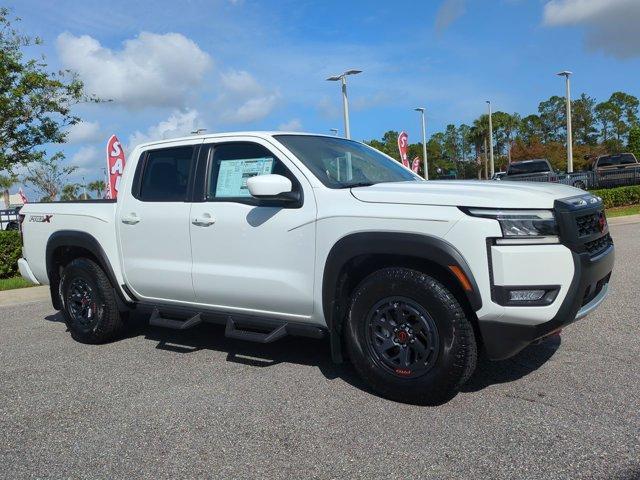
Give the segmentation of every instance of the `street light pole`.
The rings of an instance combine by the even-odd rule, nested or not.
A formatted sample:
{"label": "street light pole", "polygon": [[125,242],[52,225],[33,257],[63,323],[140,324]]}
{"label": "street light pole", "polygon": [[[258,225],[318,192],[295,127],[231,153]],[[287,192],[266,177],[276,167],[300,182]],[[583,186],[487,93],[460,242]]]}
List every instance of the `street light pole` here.
{"label": "street light pole", "polygon": [[424,175],[425,180],[429,180],[428,171],[427,148],[426,141],[426,128],[425,111],[425,107],[419,107],[414,110],[421,113],[422,138],[423,150]]}
{"label": "street light pole", "polygon": [[351,138],[350,131],[349,110],[347,92],[347,86],[346,77],[344,74],[341,78],[342,89],[343,111],[344,121],[345,136],[348,140]]}
{"label": "street light pole", "polygon": [[489,148],[490,152],[490,172],[491,178],[493,177],[495,168],[494,165],[493,140],[492,119],[492,114],[491,101],[486,101],[488,107],[490,138],[489,140],[490,142]]}
{"label": "street light pole", "polygon": [[571,106],[570,83],[570,76],[573,73],[569,71],[563,71],[556,74],[559,76],[564,76],[566,80],[566,118],[567,126],[566,124],[567,136],[567,173],[572,173],[573,171],[572,137],[572,129]]}
{"label": "street light pole", "polygon": [[350,139],[350,129],[349,112],[347,90],[347,84],[346,77],[349,75],[353,75],[358,74],[362,72],[361,70],[349,70],[339,75],[333,76],[326,79],[328,81],[341,81],[343,105],[344,124],[345,138]]}

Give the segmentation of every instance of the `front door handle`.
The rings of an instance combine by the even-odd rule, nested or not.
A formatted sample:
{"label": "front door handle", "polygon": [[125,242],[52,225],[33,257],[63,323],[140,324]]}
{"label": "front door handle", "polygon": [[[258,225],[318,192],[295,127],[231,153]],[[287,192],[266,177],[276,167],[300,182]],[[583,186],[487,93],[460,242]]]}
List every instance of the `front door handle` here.
{"label": "front door handle", "polygon": [[215,220],[210,214],[206,213],[201,216],[192,218],[192,223],[193,225],[206,227],[210,226],[215,223]]}
{"label": "front door handle", "polygon": [[140,218],[134,213],[129,214],[131,215],[126,215],[121,218],[122,223],[130,225],[134,225],[140,222]]}

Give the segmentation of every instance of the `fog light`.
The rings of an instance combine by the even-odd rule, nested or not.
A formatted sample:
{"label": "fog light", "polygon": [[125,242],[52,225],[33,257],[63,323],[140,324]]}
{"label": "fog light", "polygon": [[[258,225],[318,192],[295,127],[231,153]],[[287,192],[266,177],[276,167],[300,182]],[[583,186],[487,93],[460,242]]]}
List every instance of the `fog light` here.
{"label": "fog light", "polygon": [[547,290],[511,290],[509,293],[509,301],[526,302],[533,302],[541,300],[544,296]]}

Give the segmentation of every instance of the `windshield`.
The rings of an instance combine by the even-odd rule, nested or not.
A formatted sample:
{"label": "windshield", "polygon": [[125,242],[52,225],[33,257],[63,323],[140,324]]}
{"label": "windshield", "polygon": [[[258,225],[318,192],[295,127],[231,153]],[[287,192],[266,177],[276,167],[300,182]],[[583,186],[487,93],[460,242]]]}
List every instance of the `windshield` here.
{"label": "windshield", "polygon": [[336,137],[327,137],[308,135],[278,135],[274,137],[291,151],[324,185],[330,188],[345,188],[370,185],[387,182],[420,181],[420,177],[407,170],[397,162],[387,157],[378,151],[361,143]]}

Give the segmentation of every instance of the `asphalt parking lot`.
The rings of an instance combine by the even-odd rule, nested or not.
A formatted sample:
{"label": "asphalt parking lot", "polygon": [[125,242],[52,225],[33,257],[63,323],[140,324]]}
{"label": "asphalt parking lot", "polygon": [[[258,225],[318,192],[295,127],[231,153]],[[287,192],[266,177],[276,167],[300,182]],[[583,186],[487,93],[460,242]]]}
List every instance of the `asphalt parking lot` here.
{"label": "asphalt parking lot", "polygon": [[449,478],[640,479],[640,323],[638,318],[640,266],[640,224],[612,227],[618,255],[610,299],[595,314],[566,329],[560,337],[529,348],[513,359],[497,363],[481,362],[475,375],[460,395],[440,407],[417,407],[390,402],[367,392],[349,367],[331,365],[327,342],[293,338],[263,346],[224,339],[221,327],[207,326],[186,333],[149,328],[141,318],[128,338],[103,346],[80,345],[70,338],[61,319],[47,301],[0,307],[0,476],[4,478]]}

